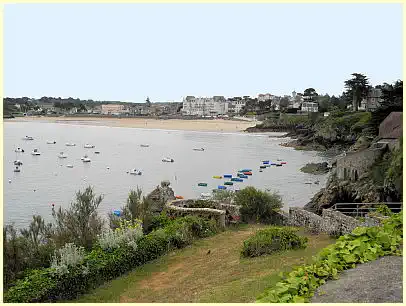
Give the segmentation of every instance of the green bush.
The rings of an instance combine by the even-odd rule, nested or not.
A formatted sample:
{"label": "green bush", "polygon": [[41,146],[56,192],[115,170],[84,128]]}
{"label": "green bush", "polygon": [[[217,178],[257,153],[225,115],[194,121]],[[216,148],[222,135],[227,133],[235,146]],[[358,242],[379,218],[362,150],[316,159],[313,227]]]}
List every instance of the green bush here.
{"label": "green bush", "polygon": [[363,263],[374,260],[381,256],[390,255],[401,255],[401,246],[403,242],[403,212],[392,215],[389,219],[385,221],[382,227],[359,227],[354,229],[352,233],[340,237],[335,244],[333,244],[322,250],[314,259],[314,263],[310,265],[297,268],[293,271],[287,274],[284,279],[271,288],[265,291],[257,300],[257,302],[272,303],[301,302],[305,302],[314,295],[315,290],[329,279],[337,279],[339,272],[350,268],[354,268],[356,264]]}
{"label": "green bush", "polygon": [[240,190],[235,197],[235,203],[241,206],[240,210],[241,218],[242,222],[252,222],[271,223],[274,219],[276,212],[283,206],[281,196],[276,193],[270,193],[266,191],[257,190],[256,188],[250,186]]}
{"label": "green bush", "polygon": [[69,273],[63,275],[59,275],[51,268],[32,271],[26,278],[18,280],[15,285],[5,292],[4,297],[4,302],[18,302],[22,303],[31,302],[41,302],[74,299],[80,294],[89,290],[128,271],[149,261],[157,258],[172,249],[179,248],[191,243],[194,239],[210,236],[218,231],[215,222],[200,218],[189,216],[181,218],[175,219],[172,223],[165,227],[156,230],[144,236],[137,241],[137,249],[135,250],[130,246],[125,246],[109,251],[102,250],[100,246],[95,245],[90,253],[86,254],[82,264],[69,269]]}
{"label": "green bush", "polygon": [[271,227],[257,231],[254,235],[243,242],[243,248],[240,254],[244,257],[253,257],[260,256],[264,254],[271,254],[278,251],[292,249],[306,248],[308,239],[305,237],[301,237],[296,234],[298,229],[294,228],[286,227]]}
{"label": "green bush", "polygon": [[210,209],[216,208],[216,203],[214,201],[210,200],[195,200],[195,201],[187,207],[192,208],[212,208]]}
{"label": "green bush", "polygon": [[169,224],[173,222],[173,220],[164,212],[159,213],[161,214],[152,217],[151,222],[147,230],[148,233],[160,228],[162,228],[169,225]]}

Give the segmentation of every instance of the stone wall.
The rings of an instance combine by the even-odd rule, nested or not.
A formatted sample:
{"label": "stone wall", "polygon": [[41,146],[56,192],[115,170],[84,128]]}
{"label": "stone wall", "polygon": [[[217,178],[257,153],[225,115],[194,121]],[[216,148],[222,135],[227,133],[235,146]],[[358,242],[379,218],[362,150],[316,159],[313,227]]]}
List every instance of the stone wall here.
{"label": "stone wall", "polygon": [[188,207],[196,201],[192,199],[185,200],[181,199],[168,202],[165,208],[168,215],[173,216],[181,216],[192,215],[216,220],[217,224],[221,227],[225,227],[226,223],[226,219],[233,217],[240,217],[239,207],[235,205],[216,202],[213,202],[214,208],[190,208]]}
{"label": "stone wall", "polygon": [[301,208],[289,208],[289,220],[288,225],[293,226],[304,227],[313,233],[326,233],[332,236],[339,236],[351,233],[356,227],[363,226],[368,227],[381,225],[377,219],[366,217],[363,222],[334,210],[328,209],[324,209],[322,212],[322,216],[312,213]]}
{"label": "stone wall", "polygon": [[344,157],[337,159],[336,170],[337,178],[341,180],[346,180],[355,181],[361,176],[365,174],[369,171],[371,167],[383,154],[386,148],[382,147],[383,148],[370,148],[362,151],[349,153]]}

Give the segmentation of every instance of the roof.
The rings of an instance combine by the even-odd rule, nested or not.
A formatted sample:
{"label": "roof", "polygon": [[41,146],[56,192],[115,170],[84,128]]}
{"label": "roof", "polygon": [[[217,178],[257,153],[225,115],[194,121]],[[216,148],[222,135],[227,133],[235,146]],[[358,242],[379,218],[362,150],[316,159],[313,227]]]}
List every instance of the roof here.
{"label": "roof", "polygon": [[403,117],[402,119],[403,113],[401,112],[391,112],[382,122],[379,127],[379,138],[387,138],[396,139],[402,136],[403,128],[402,130]]}

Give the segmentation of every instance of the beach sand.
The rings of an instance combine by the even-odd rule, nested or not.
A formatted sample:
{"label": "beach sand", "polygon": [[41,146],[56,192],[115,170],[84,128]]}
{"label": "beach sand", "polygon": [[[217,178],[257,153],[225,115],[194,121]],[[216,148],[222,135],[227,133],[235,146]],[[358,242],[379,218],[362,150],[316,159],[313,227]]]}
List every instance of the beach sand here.
{"label": "beach sand", "polygon": [[68,124],[77,124],[101,126],[137,128],[156,129],[177,130],[202,131],[225,132],[241,132],[250,127],[255,126],[255,122],[218,119],[210,120],[190,120],[172,119],[164,120],[160,119],[128,118],[113,118],[91,117],[19,117],[12,119],[4,119],[4,122],[11,121],[29,121],[48,122]]}

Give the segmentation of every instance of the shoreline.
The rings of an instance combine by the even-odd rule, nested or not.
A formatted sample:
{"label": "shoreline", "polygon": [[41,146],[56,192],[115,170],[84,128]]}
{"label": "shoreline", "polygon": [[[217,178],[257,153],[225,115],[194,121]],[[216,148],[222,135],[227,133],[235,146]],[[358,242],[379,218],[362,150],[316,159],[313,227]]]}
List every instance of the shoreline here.
{"label": "shoreline", "polygon": [[196,119],[191,120],[173,119],[166,119],[122,118],[89,117],[24,117],[23,117],[17,117],[19,118],[7,119],[3,119],[3,122],[33,122],[73,124],[97,126],[119,127],[151,129],[172,130],[176,130],[210,132],[235,132],[246,133],[246,129],[250,127],[255,126],[256,122],[252,122],[237,120],[232,120],[216,119],[212,120]]}

